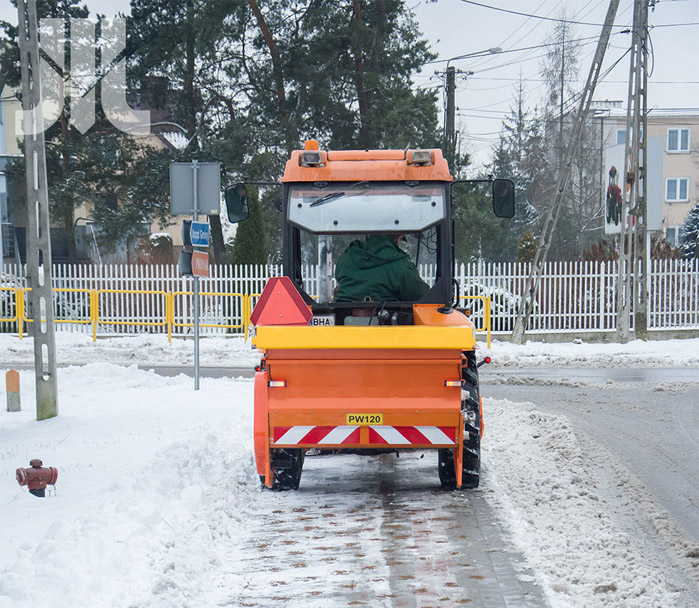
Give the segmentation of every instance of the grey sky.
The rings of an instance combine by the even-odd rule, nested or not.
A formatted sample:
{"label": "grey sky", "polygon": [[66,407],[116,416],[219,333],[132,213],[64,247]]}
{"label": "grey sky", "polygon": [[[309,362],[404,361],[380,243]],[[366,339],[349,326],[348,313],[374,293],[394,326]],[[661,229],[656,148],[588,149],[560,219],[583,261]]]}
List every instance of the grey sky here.
{"label": "grey sky", "polygon": [[[488,159],[487,149],[495,143],[504,116],[509,110],[515,87],[521,74],[525,83],[529,106],[540,105],[544,89],[539,70],[545,49],[533,49],[516,53],[506,53],[452,62],[458,69],[475,72],[473,76],[457,80],[457,125],[464,132],[464,143],[480,163]],[[504,51],[543,44],[549,41],[555,22],[509,14],[456,0],[416,0],[413,8],[425,37],[432,42],[433,51],[443,59],[500,46]],[[654,12],[649,13],[653,51],[653,72],[648,86],[649,107],[699,108],[699,25],[673,26],[677,24],[699,23],[699,0],[659,0]],[[587,76],[610,0],[477,0],[480,3],[525,13],[558,18],[564,6],[567,19],[597,25],[573,25],[575,38],[591,38],[582,42],[579,57],[580,80],[577,86],[581,89]],[[629,61],[627,54],[597,88],[594,99],[627,100]],[[630,47],[630,34],[614,33],[605,57],[603,71],[617,61]],[[444,69],[446,62],[430,65],[415,79],[419,86],[441,85],[433,71]],[[614,25],[632,25],[633,0],[621,0]]]}
{"label": "grey sky", "polygon": [[[457,81],[457,124],[464,136],[464,144],[478,163],[488,162],[488,150],[496,141],[503,117],[509,110],[514,89],[521,73],[525,83],[529,106],[540,105],[544,88],[538,73],[545,48],[519,52],[505,52],[485,57],[459,60],[451,63],[459,69],[475,73],[469,77],[461,76]],[[505,51],[540,45],[548,42],[555,22],[507,13],[474,5],[462,0],[407,0],[414,12],[423,33],[440,60],[500,47]],[[654,11],[650,13],[653,49],[653,71],[649,84],[649,107],[699,108],[699,4],[699,0],[659,0]],[[609,0],[478,0],[479,3],[524,13],[557,18],[564,7],[568,19],[595,25],[573,25],[576,38],[590,38],[581,43],[579,59],[581,87],[587,75],[598,35],[609,4]],[[629,64],[627,55],[599,86],[595,98],[626,100]],[[620,58],[629,47],[630,35],[618,33],[621,28],[616,28],[604,61],[603,71]],[[112,17],[117,11],[129,12],[129,0],[90,0],[86,3],[92,13],[100,12]],[[415,78],[416,86],[440,88],[441,80],[434,72],[444,70],[446,62],[430,64]],[[633,0],[621,0],[615,24],[630,26],[633,12]],[[0,18],[16,22],[16,12],[7,0],[3,0],[0,10]]]}

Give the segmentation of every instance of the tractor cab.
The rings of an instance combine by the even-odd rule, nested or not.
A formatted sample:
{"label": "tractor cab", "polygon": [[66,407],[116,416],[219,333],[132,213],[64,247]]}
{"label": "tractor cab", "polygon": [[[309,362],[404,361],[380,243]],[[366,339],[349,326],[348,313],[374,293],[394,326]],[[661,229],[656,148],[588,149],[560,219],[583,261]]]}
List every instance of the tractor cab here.
{"label": "tractor cab", "polygon": [[[453,280],[454,258],[454,241],[451,198],[452,178],[441,150],[320,151],[316,141],[308,141],[304,150],[293,151],[282,178],[283,246],[283,268],[313,312],[312,324],[327,325],[366,324],[412,324],[413,305],[417,303],[456,307],[459,303],[458,287]],[[393,239],[401,235],[400,247],[430,287],[418,297],[390,295],[391,290],[377,290],[376,295],[350,301],[338,287],[334,269],[343,254],[354,242],[374,239],[381,235]],[[514,205],[510,180],[491,180],[493,184],[495,215],[506,216]],[[242,193],[238,184],[236,192]]]}

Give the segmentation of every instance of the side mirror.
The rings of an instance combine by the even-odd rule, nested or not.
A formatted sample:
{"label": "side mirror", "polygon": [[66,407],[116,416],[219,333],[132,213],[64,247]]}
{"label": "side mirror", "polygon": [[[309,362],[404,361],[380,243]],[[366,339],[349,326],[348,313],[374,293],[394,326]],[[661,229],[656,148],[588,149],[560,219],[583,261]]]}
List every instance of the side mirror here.
{"label": "side mirror", "polygon": [[496,217],[505,218],[512,218],[515,213],[514,183],[508,179],[494,179],[492,188],[493,208],[493,212]]}
{"label": "side mirror", "polygon": [[224,194],[227,210],[228,219],[232,223],[237,223],[248,218],[248,211],[247,196],[245,184],[238,183],[226,188]]}

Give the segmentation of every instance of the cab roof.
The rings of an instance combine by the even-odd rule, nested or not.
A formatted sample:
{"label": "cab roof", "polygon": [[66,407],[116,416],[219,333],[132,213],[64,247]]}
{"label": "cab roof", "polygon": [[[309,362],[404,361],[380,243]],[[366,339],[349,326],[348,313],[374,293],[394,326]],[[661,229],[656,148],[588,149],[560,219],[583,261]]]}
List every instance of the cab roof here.
{"label": "cab roof", "polygon": [[428,151],[431,161],[418,163],[413,161],[414,150],[348,150],[342,151],[320,150],[312,145],[316,142],[307,142],[305,150],[293,150],[288,161],[281,182],[358,181],[452,181],[447,162],[440,149],[419,150],[423,158]]}

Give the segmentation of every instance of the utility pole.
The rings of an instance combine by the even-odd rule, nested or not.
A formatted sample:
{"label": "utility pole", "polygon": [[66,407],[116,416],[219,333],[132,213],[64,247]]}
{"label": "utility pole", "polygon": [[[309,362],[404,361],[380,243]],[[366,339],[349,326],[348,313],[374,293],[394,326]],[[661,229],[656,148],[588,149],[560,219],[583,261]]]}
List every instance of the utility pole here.
{"label": "utility pole", "polygon": [[58,416],[55,347],[55,334],[53,310],[49,212],[39,59],[39,51],[36,0],[19,0],[17,4],[18,10],[20,60],[22,79],[22,97],[26,186],[27,226],[27,275],[29,288],[29,316],[33,320],[31,332],[34,340],[37,421]]}
{"label": "utility pole", "polygon": [[[647,141],[647,66],[648,44],[648,0],[635,0],[630,64],[628,104],[626,125],[625,166],[626,186],[623,204],[619,249],[619,257],[617,291],[617,339],[624,344],[631,338],[631,313],[633,308],[635,337],[647,340],[648,316],[648,304],[649,250],[647,223],[647,186],[646,177]],[[653,7],[656,0],[650,0]]]}
{"label": "utility pole", "polygon": [[444,134],[446,158],[449,166],[453,168],[455,157],[455,89],[456,69],[452,66],[447,66],[446,71],[446,99],[445,122],[445,132]]}
{"label": "utility pole", "polygon": [[457,146],[455,128],[455,110],[456,74],[459,73],[465,76],[472,76],[474,72],[459,70],[449,65],[449,62],[458,60],[481,57],[502,52],[502,48],[498,47],[493,47],[485,50],[461,55],[453,57],[447,60],[447,66],[445,72],[436,72],[437,75],[445,77],[445,98],[444,131],[443,152],[450,167],[454,172],[454,164]]}
{"label": "utility pole", "polygon": [[556,226],[559,212],[561,206],[572,167],[572,161],[589,109],[599,76],[603,60],[620,0],[611,0],[609,6],[584,90],[581,96],[580,104],[574,123],[574,130],[568,143],[563,163],[559,174],[553,201],[546,217],[526,286],[511,339],[513,343],[522,344],[529,319],[533,310],[539,284],[548,252]]}

